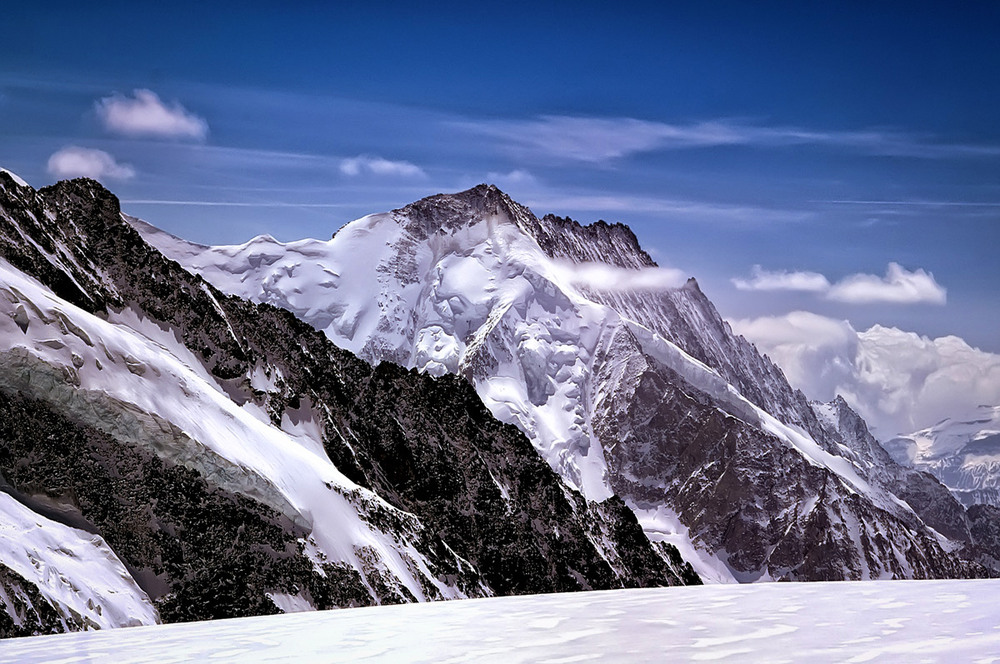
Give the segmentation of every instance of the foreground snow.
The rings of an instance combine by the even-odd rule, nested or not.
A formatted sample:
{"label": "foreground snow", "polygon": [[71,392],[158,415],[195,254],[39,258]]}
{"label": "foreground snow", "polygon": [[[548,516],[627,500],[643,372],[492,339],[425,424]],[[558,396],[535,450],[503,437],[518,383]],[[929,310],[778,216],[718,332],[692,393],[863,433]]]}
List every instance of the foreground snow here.
{"label": "foreground snow", "polygon": [[1000,660],[1000,610],[995,602],[1000,580],[761,584],[754,586],[707,586],[530,596],[382,607],[58,635],[0,642],[0,662],[83,661],[148,662],[215,661],[261,662],[290,661],[352,662],[357,661],[424,662],[731,661],[837,661],[988,662]]}

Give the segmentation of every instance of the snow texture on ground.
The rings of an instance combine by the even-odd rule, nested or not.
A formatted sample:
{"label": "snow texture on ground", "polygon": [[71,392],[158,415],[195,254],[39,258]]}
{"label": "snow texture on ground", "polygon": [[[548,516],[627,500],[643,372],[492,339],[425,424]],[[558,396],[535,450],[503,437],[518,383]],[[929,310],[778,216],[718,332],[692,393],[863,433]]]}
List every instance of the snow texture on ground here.
{"label": "snow texture on ground", "polygon": [[807,583],[688,587],[527,596],[380,607],[57,635],[0,642],[0,662],[117,662],[330,662],[384,661],[397,662],[651,662],[658,661],[803,662],[991,662],[1000,660],[1000,609],[995,602],[1000,580]]}

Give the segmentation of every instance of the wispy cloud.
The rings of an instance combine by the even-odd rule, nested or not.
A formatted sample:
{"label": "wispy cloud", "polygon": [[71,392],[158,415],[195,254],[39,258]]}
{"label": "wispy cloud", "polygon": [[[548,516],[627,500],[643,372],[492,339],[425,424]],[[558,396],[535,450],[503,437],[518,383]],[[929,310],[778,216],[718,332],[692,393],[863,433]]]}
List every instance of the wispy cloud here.
{"label": "wispy cloud", "polygon": [[407,161],[393,161],[376,156],[360,155],[359,156],[342,160],[340,164],[340,172],[348,176],[358,176],[365,173],[378,176],[399,177],[426,177],[426,173],[419,167]]}
{"label": "wispy cloud", "polygon": [[553,266],[560,278],[575,285],[598,291],[651,291],[677,288],[684,285],[688,276],[680,270],[672,268],[656,267],[637,269],[618,268],[601,263],[576,263],[564,261],[554,261]]}
{"label": "wispy cloud", "polygon": [[558,194],[538,194],[525,196],[525,202],[537,211],[572,212],[621,213],[649,213],[674,216],[682,220],[697,222],[722,222],[748,224],[788,222],[800,222],[812,217],[812,212],[737,205],[730,205],[688,200],[629,195],[575,194],[562,195]]}
{"label": "wispy cloud", "polygon": [[802,145],[821,145],[877,155],[923,158],[1000,157],[1000,146],[992,145],[979,146],[936,142],[933,137],[883,130],[826,131],[792,127],[767,127],[742,124],[728,120],[716,120],[685,124],[676,124],[627,118],[574,117],[546,115],[531,119],[463,121],[455,124],[466,131],[500,140],[517,151],[537,153],[560,159],[597,163],[646,152],[726,146],[776,147]]}
{"label": "wispy cloud", "polygon": [[788,291],[825,292],[830,289],[830,283],[824,275],[814,272],[803,271],[793,272],[781,271],[773,272],[762,269],[760,265],[754,265],[751,271],[751,279],[735,278],[731,280],[737,289],[747,291]]}
{"label": "wispy cloud", "polygon": [[850,275],[832,284],[824,275],[814,272],[767,271],[756,264],[752,269],[750,278],[737,277],[730,280],[737,289],[747,291],[797,291],[821,294],[828,300],[852,304],[891,303],[900,304],[911,304],[924,303],[941,305],[946,303],[947,290],[936,282],[932,274],[921,269],[910,271],[892,261],[887,267],[886,274],[882,276],[860,273]]}
{"label": "wispy cloud", "polygon": [[516,169],[506,173],[490,171],[487,175],[488,182],[503,187],[508,186],[531,185],[537,184],[537,179],[529,172],[523,169]]}
{"label": "wispy cloud", "polygon": [[147,89],[138,89],[133,92],[134,97],[126,97],[119,94],[100,99],[95,105],[96,112],[107,130],[119,134],[131,137],[144,136],[162,138],[189,138],[203,141],[208,133],[208,124],[204,119],[188,111],[176,101],[168,105],[162,101],[156,93]]}
{"label": "wispy cloud", "polygon": [[98,180],[106,179],[121,180],[129,179],[135,176],[135,171],[133,167],[127,164],[119,164],[112,155],[104,151],[74,146],[67,146],[50,156],[47,167],[49,173],[58,178],[65,178],[86,177]]}

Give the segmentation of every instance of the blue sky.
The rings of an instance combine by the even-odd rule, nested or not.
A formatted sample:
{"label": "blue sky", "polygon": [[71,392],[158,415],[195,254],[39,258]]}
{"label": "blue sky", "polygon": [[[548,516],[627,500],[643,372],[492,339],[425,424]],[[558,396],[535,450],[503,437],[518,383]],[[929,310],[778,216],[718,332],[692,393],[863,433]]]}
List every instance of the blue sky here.
{"label": "blue sky", "polygon": [[39,186],[82,171],[93,174],[121,197],[125,210],[188,239],[209,243],[240,242],[265,231],[281,239],[325,237],[352,218],[402,205],[423,196],[491,180],[534,211],[629,223],[660,263],[693,274],[726,317],[751,318],[803,310],[849,321],[859,331],[877,322],[932,336],[955,334],[992,353],[1000,351],[1000,86],[1000,6],[996,3],[641,3],[369,4],[345,7],[310,1],[289,9],[273,3],[173,3],[165,10],[124,3],[58,3],[5,5],[0,53],[0,164]]}

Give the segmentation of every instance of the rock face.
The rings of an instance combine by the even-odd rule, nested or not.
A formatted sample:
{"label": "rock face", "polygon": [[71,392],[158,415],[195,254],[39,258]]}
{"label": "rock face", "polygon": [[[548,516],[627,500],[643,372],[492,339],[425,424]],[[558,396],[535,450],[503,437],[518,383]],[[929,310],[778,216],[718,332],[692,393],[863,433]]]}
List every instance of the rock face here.
{"label": "rock face", "polygon": [[225,292],[286,309],[373,364],[389,361],[435,376],[466,376],[494,416],[519,428],[565,483],[595,502],[618,496],[637,515],[651,541],[675,543],[703,576],[715,580],[918,578],[988,574],[979,557],[953,553],[973,543],[965,511],[934,478],[899,467],[875,442],[860,419],[842,401],[814,409],[771,362],[730,330],[693,279],[678,289],[649,288],[632,277],[658,270],[626,226],[601,222],[588,226],[554,216],[538,218],[494,187],[482,185],[458,194],[433,196],[392,212],[362,218],[340,229],[330,241],[306,240],[284,244],[265,236],[236,247],[194,246],[132,219],[148,241]]}
{"label": "rock face", "polygon": [[[226,295],[150,247],[121,214],[117,199],[93,180],[74,180],[36,191],[0,172],[0,499],[0,523],[10,527],[25,513],[51,524],[42,534],[14,536],[0,573],[0,636],[153,622],[218,618],[294,610],[461,597],[699,582],[674,548],[651,543],[622,499],[609,494],[596,501],[566,487],[518,429],[495,420],[466,380],[452,375],[438,378],[387,363],[372,367],[286,311]],[[90,567],[71,567],[59,550],[90,550]],[[96,581],[113,572],[130,590],[104,593]],[[45,576],[32,573],[32,560],[49,560]]]}

